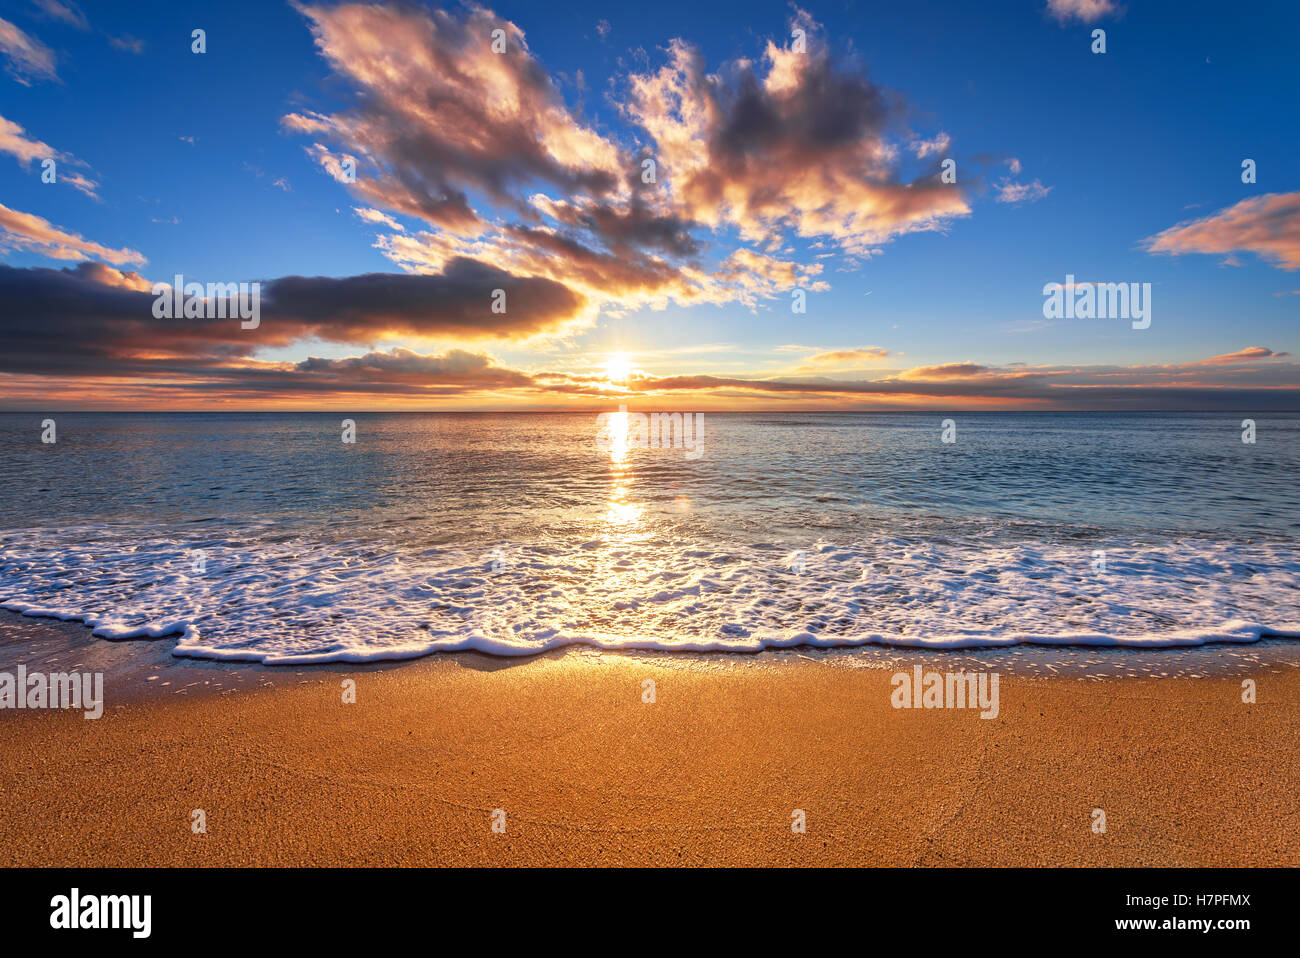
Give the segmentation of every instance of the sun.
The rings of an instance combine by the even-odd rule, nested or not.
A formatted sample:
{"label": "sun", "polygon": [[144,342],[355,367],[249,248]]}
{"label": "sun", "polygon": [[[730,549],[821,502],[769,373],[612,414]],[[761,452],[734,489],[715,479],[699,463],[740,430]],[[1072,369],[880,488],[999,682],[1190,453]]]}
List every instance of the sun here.
{"label": "sun", "polygon": [[612,383],[625,383],[631,375],[632,368],[626,355],[621,352],[610,353],[606,361],[604,369],[605,378]]}

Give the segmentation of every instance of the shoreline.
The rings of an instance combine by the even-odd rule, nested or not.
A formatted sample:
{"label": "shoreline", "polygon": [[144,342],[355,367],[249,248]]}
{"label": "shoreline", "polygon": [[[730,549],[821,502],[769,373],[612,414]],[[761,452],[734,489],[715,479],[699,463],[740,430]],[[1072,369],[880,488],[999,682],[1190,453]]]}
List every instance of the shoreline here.
{"label": "shoreline", "polygon": [[[1300,668],[1293,645],[1272,647],[1282,661],[1234,659],[1229,674],[1190,677],[1044,675],[983,661],[1002,673],[999,718],[960,709],[894,709],[889,665],[785,653],[738,656],[626,655],[577,650],[506,661],[468,652],[379,666],[261,667],[175,659],[168,643],[77,642],[75,633],[14,635],[12,623],[0,623],[0,667],[54,657],[56,667],[105,668],[107,705],[99,721],[58,710],[1,712],[0,866],[253,865],[1159,865],[1292,866],[1300,862],[1300,728],[1292,707],[1300,696]],[[910,652],[903,657],[937,670],[957,667],[951,652]],[[1258,682],[1258,702],[1241,702],[1241,674]],[[205,810],[207,833],[191,832],[192,810]],[[1095,807],[1107,815],[1106,834],[1091,831]],[[356,684],[356,704],[342,703],[343,680]],[[790,831],[795,809],[806,815],[806,834]],[[506,833],[491,831],[494,810],[505,811]],[[645,679],[655,680],[656,701],[643,702]]]}
{"label": "shoreline", "polygon": [[69,667],[107,671],[106,680],[118,679],[119,692],[132,699],[140,679],[162,671],[192,676],[263,676],[273,685],[272,677],[286,673],[301,675],[319,672],[362,673],[408,668],[437,661],[466,661],[501,668],[568,656],[605,657],[703,667],[731,662],[773,667],[792,662],[813,661],[850,669],[910,669],[916,664],[943,662],[961,669],[1002,671],[1029,676],[1065,676],[1094,681],[1117,677],[1206,677],[1256,674],[1261,670],[1300,669],[1300,638],[1273,633],[1252,641],[1229,640],[1182,646],[1027,644],[946,648],[883,644],[820,646],[803,645],[749,650],[687,650],[600,647],[584,641],[524,654],[499,654],[475,650],[443,651],[358,662],[341,661],[265,662],[254,659],[226,659],[174,653],[180,634],[151,637],[110,638],[94,635],[91,627],[80,620],[31,615],[0,608],[0,671],[22,662],[33,668],[48,665],[47,672]]}

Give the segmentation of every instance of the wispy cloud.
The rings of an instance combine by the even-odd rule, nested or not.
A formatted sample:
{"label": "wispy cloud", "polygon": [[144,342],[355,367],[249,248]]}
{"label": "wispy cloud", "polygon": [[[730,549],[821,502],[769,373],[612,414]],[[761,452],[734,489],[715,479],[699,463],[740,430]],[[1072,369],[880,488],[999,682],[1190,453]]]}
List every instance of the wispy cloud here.
{"label": "wispy cloud", "polygon": [[14,210],[0,203],[0,248],[25,249],[53,259],[66,260],[98,259],[117,266],[132,264],[142,265],[147,262],[142,253],[130,248],[115,249],[87,239],[76,233],[63,229],[36,215]]}
{"label": "wispy cloud", "polygon": [[998,180],[994,185],[996,202],[1016,205],[1028,202],[1035,202],[1047,196],[1053,188],[1044,186],[1038,178],[1026,184],[1014,179],[1020,176],[1023,166],[1018,158],[1013,157],[1007,160],[1009,175]]}
{"label": "wispy cloud", "polygon": [[354,207],[354,212],[363,220],[369,223],[384,226],[396,232],[405,232],[405,227],[391,216],[381,211],[372,208]]}
{"label": "wispy cloud", "polygon": [[1278,359],[1290,357],[1290,352],[1276,352],[1265,347],[1256,346],[1240,350],[1236,352],[1207,358],[1190,364],[1185,364],[1184,368],[1191,366],[1211,366],[1230,365],[1267,359]]}
{"label": "wispy cloud", "polygon": [[1300,190],[1289,193],[1278,193],[1249,198],[1203,218],[1178,224],[1144,240],[1145,248],[1151,252],[1177,255],[1195,253],[1232,255],[1237,252],[1249,252],[1284,270],[1300,269]]}
{"label": "wispy cloud", "polygon": [[821,352],[805,358],[800,369],[808,370],[820,367],[843,368],[857,367],[881,361],[890,355],[889,350],[879,347],[870,346]]}
{"label": "wispy cloud", "polygon": [[[7,153],[15,157],[24,167],[29,167],[34,160],[54,159],[59,163],[85,166],[74,158],[55,149],[42,141],[29,137],[23,127],[0,115],[0,153]],[[77,171],[60,171],[56,169],[56,182],[63,182],[97,200],[97,182]]]}
{"label": "wispy cloud", "polygon": [[77,5],[69,0],[33,0],[34,5],[44,16],[58,21],[82,31],[88,31],[90,26],[85,15]]}
{"label": "wispy cloud", "polygon": [[16,123],[0,116],[0,151],[12,155],[24,166],[28,166],[34,160],[60,157],[62,154],[44,142],[28,137],[23,127]]}
{"label": "wispy cloud", "polygon": [[1118,12],[1119,8],[1112,0],[1048,0],[1047,12],[1063,24],[1071,20],[1076,20],[1086,23],[1091,23]]}
{"label": "wispy cloud", "polygon": [[956,379],[966,379],[984,376],[990,372],[989,367],[971,362],[961,362],[940,365],[915,367],[900,374],[899,378],[903,380],[932,381],[938,381]]}
{"label": "wispy cloud", "polygon": [[6,68],[11,77],[24,86],[30,86],[33,80],[57,80],[55,57],[52,51],[37,39],[29,35],[7,20],[0,19],[0,52],[6,59]]}
{"label": "wispy cloud", "polygon": [[115,36],[111,35],[108,37],[110,45],[117,50],[134,54],[139,55],[143,53],[145,45],[143,40],[130,35]]}

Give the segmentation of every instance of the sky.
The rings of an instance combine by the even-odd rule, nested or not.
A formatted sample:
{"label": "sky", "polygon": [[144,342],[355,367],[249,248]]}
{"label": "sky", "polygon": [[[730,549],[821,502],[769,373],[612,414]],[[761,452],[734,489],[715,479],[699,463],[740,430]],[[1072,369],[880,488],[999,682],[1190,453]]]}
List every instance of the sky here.
{"label": "sky", "polygon": [[[1091,409],[1300,410],[1300,234],[1298,4],[1048,0],[783,3],[313,4],[269,0],[155,5],[2,0],[0,25],[0,409],[649,409]],[[177,274],[193,284],[250,284],[258,317],[158,315]],[[1123,284],[1133,307],[1055,314],[1045,303],[1094,295],[1098,284]],[[217,289],[194,309],[228,305]]]}

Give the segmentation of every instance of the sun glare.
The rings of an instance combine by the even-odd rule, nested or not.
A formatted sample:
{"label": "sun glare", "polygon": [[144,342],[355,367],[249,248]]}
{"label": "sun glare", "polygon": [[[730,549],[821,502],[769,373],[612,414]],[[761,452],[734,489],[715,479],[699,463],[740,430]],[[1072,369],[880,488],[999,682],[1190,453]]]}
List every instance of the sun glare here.
{"label": "sun glare", "polygon": [[631,366],[626,354],[619,352],[609,354],[604,369],[606,379],[612,383],[625,383],[631,375]]}

